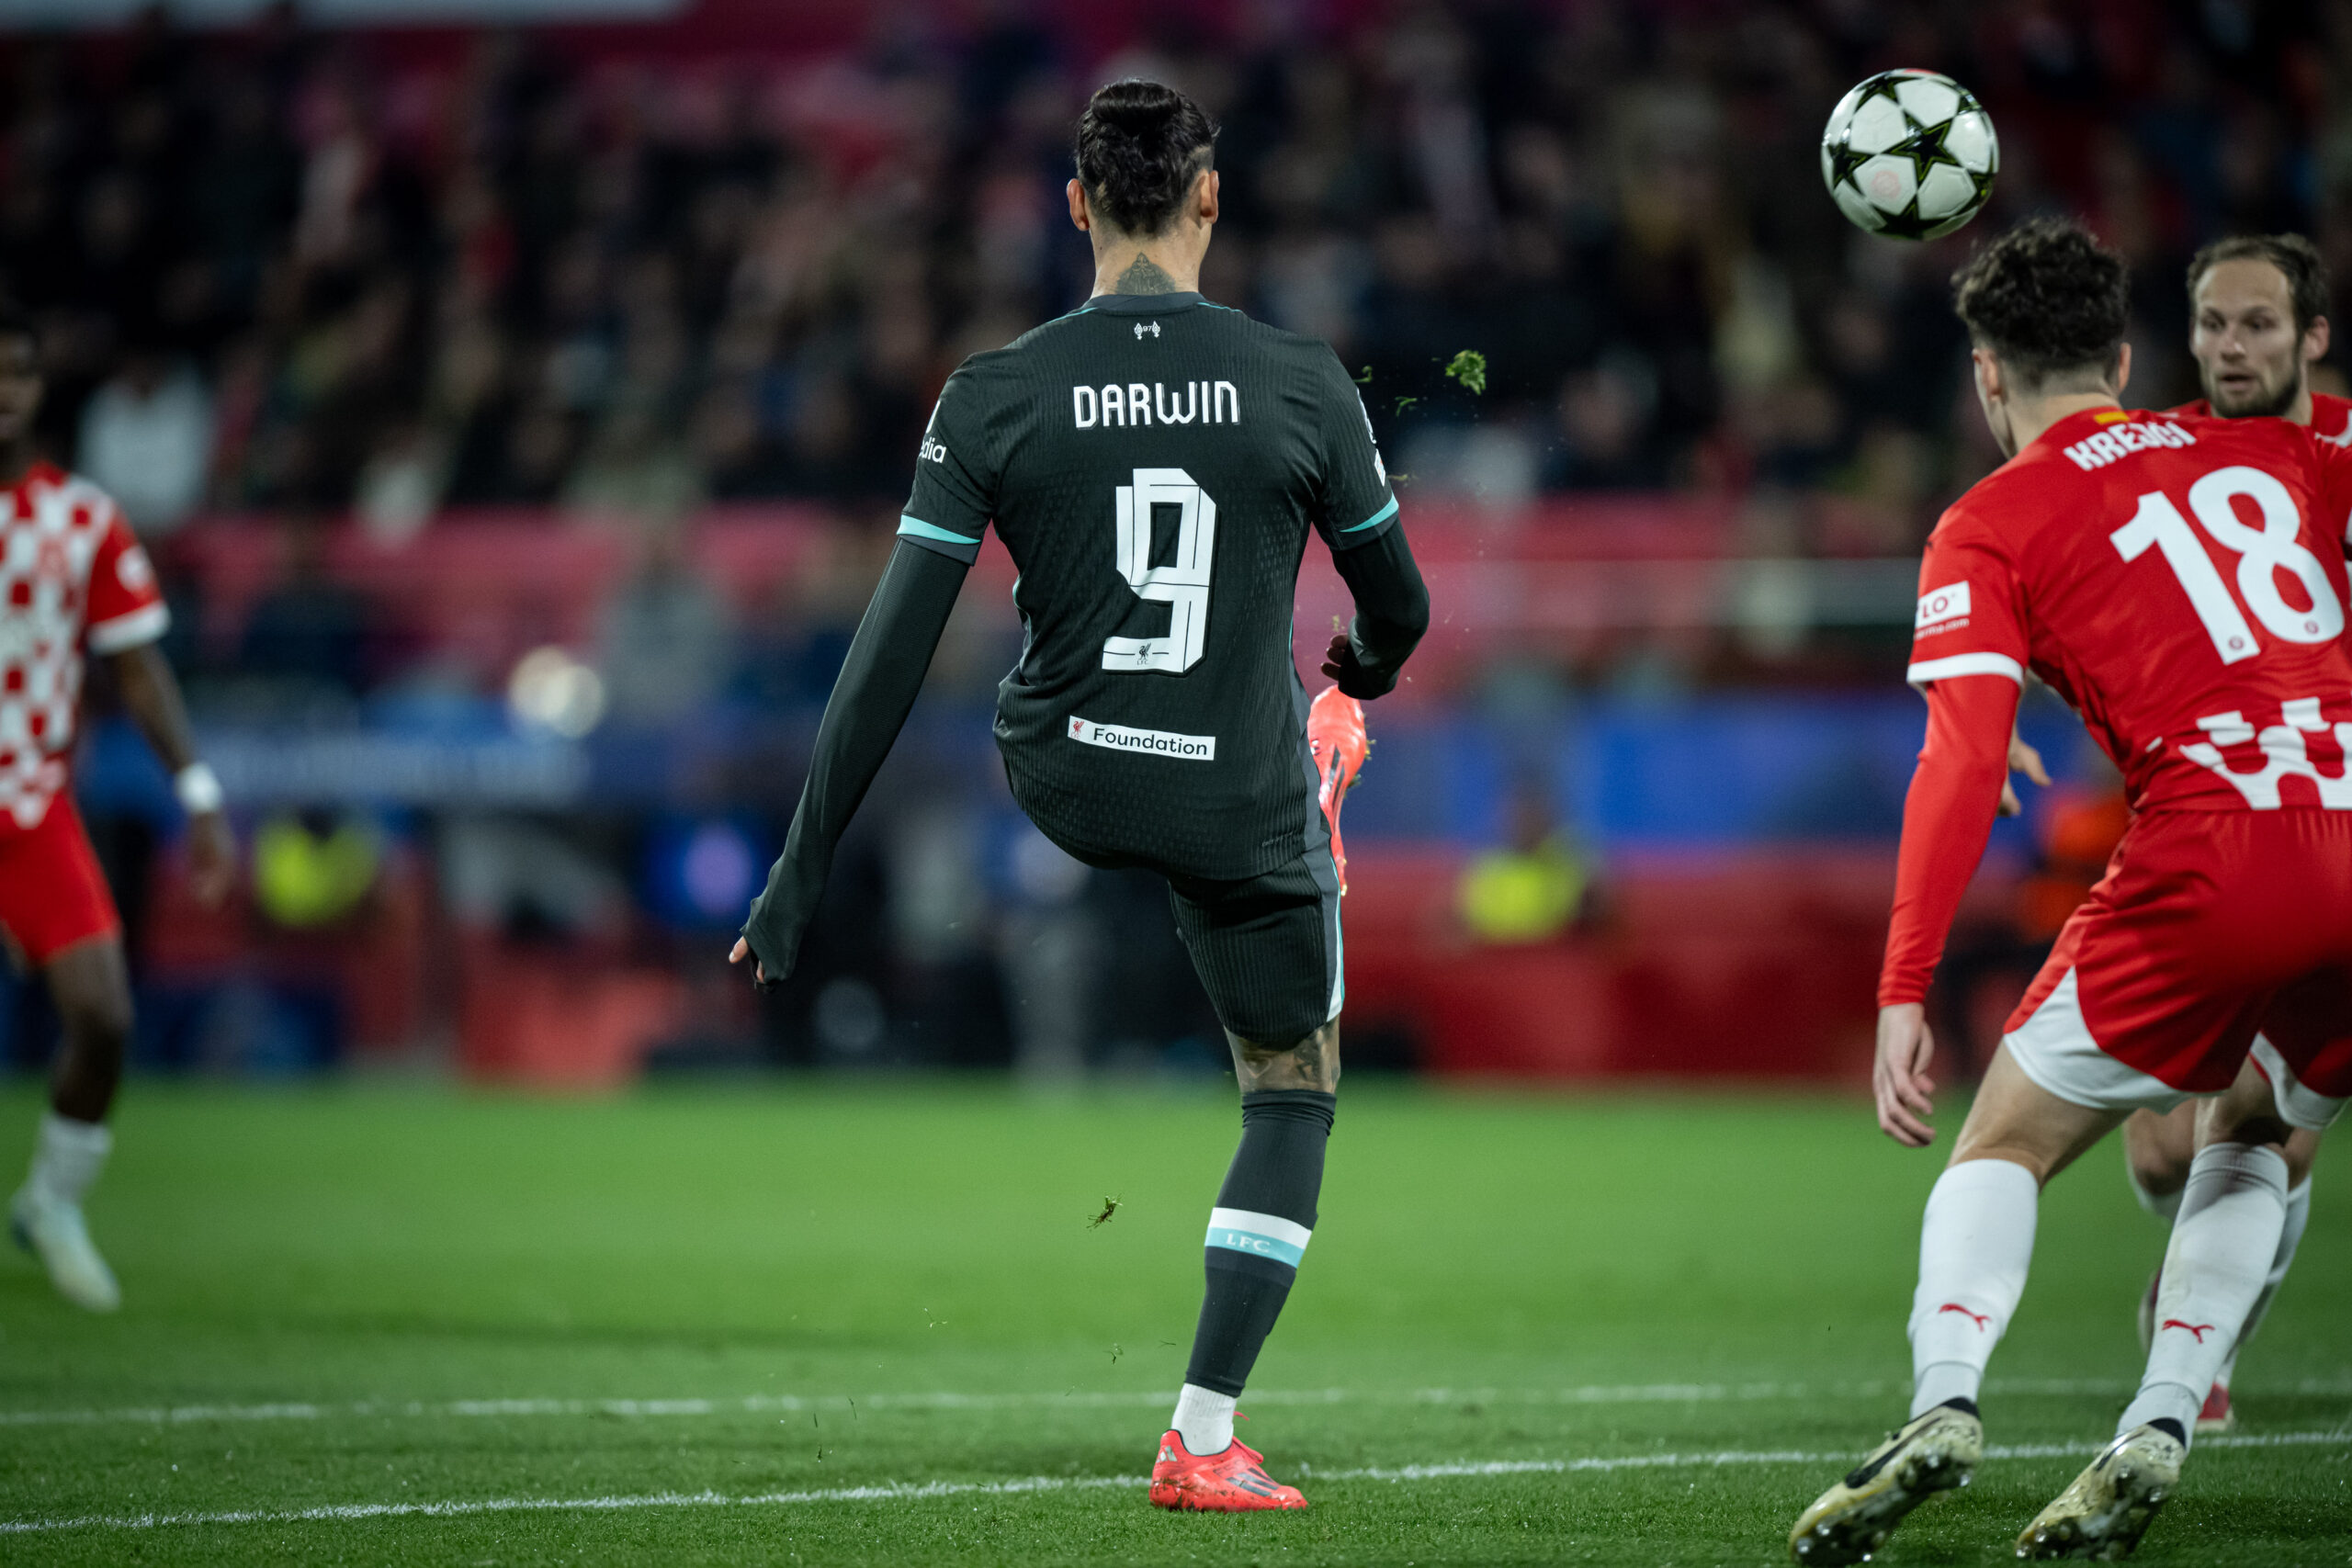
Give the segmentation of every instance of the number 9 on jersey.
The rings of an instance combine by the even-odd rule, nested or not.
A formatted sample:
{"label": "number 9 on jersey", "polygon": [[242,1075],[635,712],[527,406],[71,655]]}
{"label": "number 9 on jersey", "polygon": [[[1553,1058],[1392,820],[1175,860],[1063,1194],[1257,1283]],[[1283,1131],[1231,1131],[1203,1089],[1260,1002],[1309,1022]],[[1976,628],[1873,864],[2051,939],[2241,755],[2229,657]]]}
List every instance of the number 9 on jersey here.
{"label": "number 9 on jersey", "polygon": [[[1116,558],[1121,574],[1139,599],[1170,605],[1170,630],[1162,637],[1112,637],[1104,642],[1102,663],[1109,671],[1182,673],[1199,661],[1204,644],[1216,514],[1215,503],[1182,468],[1136,468],[1131,485],[1115,487]],[[1153,567],[1155,509],[1164,505],[1178,509],[1178,526],[1173,562]]]}

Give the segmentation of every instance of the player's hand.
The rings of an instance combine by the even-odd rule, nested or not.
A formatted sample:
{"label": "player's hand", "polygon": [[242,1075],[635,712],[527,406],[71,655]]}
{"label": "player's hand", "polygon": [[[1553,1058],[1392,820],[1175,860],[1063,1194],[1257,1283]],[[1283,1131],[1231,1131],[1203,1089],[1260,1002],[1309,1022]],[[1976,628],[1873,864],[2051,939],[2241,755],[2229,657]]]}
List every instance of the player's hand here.
{"label": "player's hand", "polygon": [[739,936],[729,953],[729,964],[739,964],[751,958],[752,975],[755,984],[764,989],[772,984],[758,960],[752,957],[747,940]]}
{"label": "player's hand", "polygon": [[1322,673],[1334,681],[1343,694],[1360,700],[1372,700],[1385,694],[1393,686],[1393,680],[1385,682],[1364,668],[1358,660],[1349,636],[1342,631],[1332,637],[1320,668]]}
{"label": "player's hand", "polygon": [[[2046,788],[2051,786],[2052,781],[2037,749],[2023,741],[2020,735],[2013,729],[2008,746],[2007,767],[2011,773],[2022,772],[2036,784]],[[1999,809],[2001,817],[2016,817],[2023,814],[2022,803],[2011,781],[2005,775]]]}
{"label": "player's hand", "polygon": [[188,849],[191,889],[201,906],[209,909],[220,907],[234,884],[237,869],[237,844],[225,812],[217,810],[201,814],[189,820]]}
{"label": "player's hand", "polygon": [[1928,1075],[1934,1046],[1921,1004],[1911,1003],[1883,1008],[1879,1012],[1873,1084],[1879,1125],[1890,1136],[1908,1147],[1925,1147],[1935,1136],[1928,1120],[1933,1113],[1932,1096],[1935,1085]]}

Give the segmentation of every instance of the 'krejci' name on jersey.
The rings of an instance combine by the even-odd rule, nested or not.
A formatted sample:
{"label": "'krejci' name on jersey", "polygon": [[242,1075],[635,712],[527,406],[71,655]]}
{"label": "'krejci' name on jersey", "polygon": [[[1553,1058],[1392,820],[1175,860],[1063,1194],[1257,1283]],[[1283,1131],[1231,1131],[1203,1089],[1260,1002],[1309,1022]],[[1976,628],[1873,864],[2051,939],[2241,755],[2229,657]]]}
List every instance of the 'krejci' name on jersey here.
{"label": "'krejci' name on jersey", "polygon": [[2092,470],[2141,451],[2184,447],[2196,444],[2194,435],[2184,426],[2166,421],[2154,421],[2146,423],[2120,423],[2062,449],[2082,470]]}
{"label": "'krejci' name on jersey", "polygon": [[1125,426],[1238,423],[1241,416],[1238,387],[1228,380],[1184,382],[1173,395],[1163,383],[1107,384],[1098,389],[1081,384],[1072,388],[1074,424],[1080,429],[1116,425]]}

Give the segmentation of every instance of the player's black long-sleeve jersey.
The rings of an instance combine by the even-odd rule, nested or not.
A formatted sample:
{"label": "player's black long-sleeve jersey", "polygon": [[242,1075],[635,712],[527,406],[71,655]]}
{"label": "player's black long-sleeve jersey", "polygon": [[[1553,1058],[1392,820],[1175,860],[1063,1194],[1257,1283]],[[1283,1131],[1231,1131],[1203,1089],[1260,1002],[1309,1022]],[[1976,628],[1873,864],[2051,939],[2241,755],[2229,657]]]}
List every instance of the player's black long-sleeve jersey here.
{"label": "player's black long-sleeve jersey", "polygon": [[841,832],[904,719],[964,572],[993,523],[1021,572],[1014,594],[1026,631],[1022,659],[1001,686],[996,732],[1017,800],[1047,835],[1080,858],[1225,880],[1258,875],[1299,854],[1317,782],[1305,740],[1306,697],[1292,661],[1291,626],[1296,574],[1310,525],[1331,546],[1358,604],[1348,685],[1361,696],[1387,691],[1428,622],[1428,598],[1396,522],[1396,505],[1357,389],[1328,346],[1185,294],[1100,297],[1000,351],[974,355],[948,381],[926,431],[895,555],[835,690],[787,845],[744,931],[771,977],[787,969]]}

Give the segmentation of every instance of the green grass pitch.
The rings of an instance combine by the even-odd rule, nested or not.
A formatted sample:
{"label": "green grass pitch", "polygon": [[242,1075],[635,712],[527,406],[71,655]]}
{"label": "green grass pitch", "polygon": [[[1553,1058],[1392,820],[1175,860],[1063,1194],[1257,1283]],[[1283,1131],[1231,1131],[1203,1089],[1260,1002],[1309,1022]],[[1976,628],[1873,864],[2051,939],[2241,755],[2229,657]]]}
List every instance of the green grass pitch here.
{"label": "green grass pitch", "polygon": [[[1290,1307],[1259,1368],[1243,1433],[1314,1505],[1301,1516],[1168,1517],[1147,1506],[1140,1483],[1182,1369],[1200,1287],[1200,1231],[1238,1127],[1229,1088],[1026,1098],[1004,1088],[933,1085],[698,1087],[574,1102],[362,1086],[280,1092],[132,1086],[92,1222],[125,1280],[126,1310],[101,1321],[58,1303],[27,1259],[0,1259],[0,1562],[34,1563],[1771,1563],[1796,1511],[1901,1414],[1917,1220],[1941,1158],[1894,1148],[1858,1101],[1798,1098],[1506,1095],[1352,1084],[1343,1097],[1318,1229]],[[1885,1564],[1990,1563],[2106,1433],[2139,1369],[2130,1310],[2163,1238],[2132,1201],[2110,1145],[2060,1179],[2044,1202],[2034,1280],[1986,1393],[1991,1458],[1968,1491],[1924,1508],[1881,1556]],[[2352,1560],[2352,1172],[2324,1161],[2300,1270],[2241,1370],[2237,1440],[2203,1443],[2138,1562],[2343,1564]],[[23,1086],[0,1098],[0,1129],[30,1130],[38,1102]]]}

